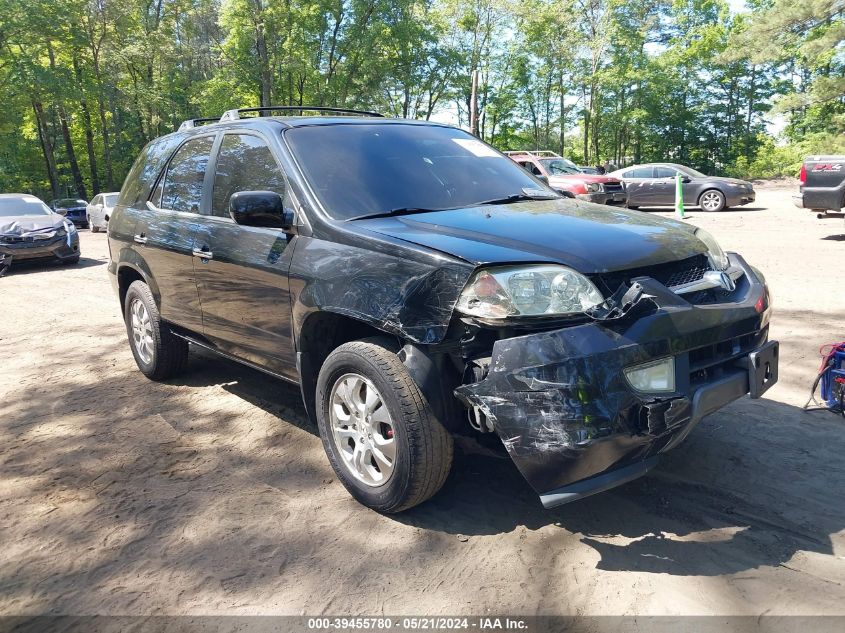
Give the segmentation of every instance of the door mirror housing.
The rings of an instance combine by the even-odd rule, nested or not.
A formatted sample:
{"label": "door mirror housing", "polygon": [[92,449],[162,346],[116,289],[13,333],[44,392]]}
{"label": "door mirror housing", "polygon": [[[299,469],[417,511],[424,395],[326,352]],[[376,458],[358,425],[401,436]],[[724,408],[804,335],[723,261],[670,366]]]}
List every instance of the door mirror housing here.
{"label": "door mirror housing", "polygon": [[542,182],[546,184],[548,184],[549,180],[548,176],[540,174],[536,174],[535,177]]}
{"label": "door mirror housing", "polygon": [[688,183],[692,182],[692,181],[691,177],[684,175],[682,175],[681,180],[682,183]]}
{"label": "door mirror housing", "polygon": [[281,195],[275,192],[267,191],[241,191],[231,195],[229,202],[229,214],[238,225],[285,229],[291,229],[295,221],[293,212],[284,208],[283,199]]}

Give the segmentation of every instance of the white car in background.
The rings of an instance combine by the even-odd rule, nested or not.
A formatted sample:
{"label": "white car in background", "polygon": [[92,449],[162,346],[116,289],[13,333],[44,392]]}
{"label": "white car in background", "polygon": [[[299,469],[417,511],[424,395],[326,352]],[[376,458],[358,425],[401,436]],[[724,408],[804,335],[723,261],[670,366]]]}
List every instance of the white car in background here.
{"label": "white car in background", "polygon": [[86,210],[86,214],[91,232],[97,233],[101,229],[106,230],[108,226],[108,221],[118,198],[119,192],[97,194],[88,204]]}

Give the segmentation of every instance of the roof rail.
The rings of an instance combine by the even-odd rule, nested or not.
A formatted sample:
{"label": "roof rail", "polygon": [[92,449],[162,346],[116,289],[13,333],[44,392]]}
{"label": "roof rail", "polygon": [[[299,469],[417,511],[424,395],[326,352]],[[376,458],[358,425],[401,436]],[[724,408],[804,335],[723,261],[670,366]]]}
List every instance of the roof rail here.
{"label": "roof rail", "polygon": [[519,150],[515,151],[506,151],[502,153],[509,156],[514,155],[528,155],[536,157],[553,157],[562,158],[560,155],[553,151],[547,150]]}
{"label": "roof rail", "polygon": [[268,106],[264,107],[256,107],[236,109],[226,111],[219,119],[220,122],[236,120],[241,118],[240,113],[280,111],[288,112],[292,111],[302,113],[306,111],[323,112],[339,114],[375,117],[384,117],[381,113],[370,111],[330,107],[314,106]]}
{"label": "roof rail", "polygon": [[177,131],[184,131],[198,126],[199,125],[207,123],[219,122],[219,118],[199,118],[195,119],[189,119],[182,122]]}

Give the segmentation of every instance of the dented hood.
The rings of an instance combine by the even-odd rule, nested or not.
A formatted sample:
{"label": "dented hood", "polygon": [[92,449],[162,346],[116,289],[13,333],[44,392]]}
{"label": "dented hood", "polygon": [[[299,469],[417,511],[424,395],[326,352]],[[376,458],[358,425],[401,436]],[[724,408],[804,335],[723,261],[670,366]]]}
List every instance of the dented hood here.
{"label": "dented hood", "polygon": [[32,232],[42,231],[47,229],[62,228],[65,217],[55,213],[48,215],[26,215],[7,217],[0,217],[0,235],[11,235],[20,236]]}
{"label": "dented hood", "polygon": [[505,205],[491,205],[402,216],[356,220],[356,224],[372,231],[438,250],[476,264],[524,262],[555,262],[567,265],[583,273],[597,273],[635,268],[685,259],[706,251],[705,245],[693,235],[693,227],[680,222],[643,213],[567,199],[522,202]]}

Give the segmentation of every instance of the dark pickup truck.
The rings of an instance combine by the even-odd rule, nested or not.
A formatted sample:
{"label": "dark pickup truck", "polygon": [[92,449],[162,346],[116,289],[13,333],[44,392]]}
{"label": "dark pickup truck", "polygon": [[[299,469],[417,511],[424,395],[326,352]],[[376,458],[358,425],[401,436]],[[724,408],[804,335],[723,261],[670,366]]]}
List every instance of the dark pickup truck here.
{"label": "dark pickup truck", "polygon": [[799,193],[793,195],[793,202],[797,207],[809,209],[821,213],[829,211],[840,211],[845,205],[845,155],[833,156],[810,156],[805,159],[800,172],[800,186]]}

